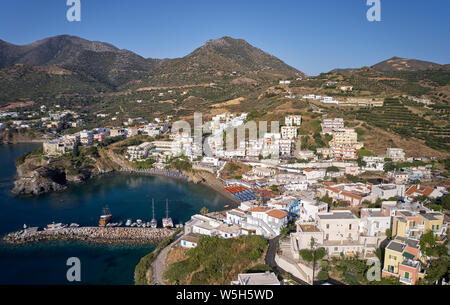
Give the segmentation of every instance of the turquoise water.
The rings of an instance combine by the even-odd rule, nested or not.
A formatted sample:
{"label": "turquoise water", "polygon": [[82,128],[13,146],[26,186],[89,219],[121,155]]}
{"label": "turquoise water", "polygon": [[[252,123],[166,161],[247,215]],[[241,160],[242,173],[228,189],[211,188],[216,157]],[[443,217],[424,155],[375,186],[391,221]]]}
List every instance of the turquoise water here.
{"label": "turquoise water", "polygon": [[[113,221],[124,221],[128,218],[150,221],[152,213],[151,200],[155,199],[155,215],[161,226],[161,218],[165,217],[165,200],[169,198],[169,213],[175,223],[184,222],[205,205],[210,211],[222,210],[223,206],[230,203],[228,199],[206,187],[164,177],[136,176],[125,174],[110,174],[90,180],[86,183],[71,186],[67,191],[34,197],[16,197],[10,193],[13,183],[15,173],[14,158],[36,147],[36,144],[19,144],[17,145],[0,145],[0,235],[21,229],[23,225],[44,227],[53,221],[67,223],[77,222],[81,225],[96,225],[103,206],[107,203],[113,215]],[[81,261],[81,284],[133,284],[134,268],[141,258],[155,247],[154,245],[140,246],[103,246],[77,242],[49,242],[22,246],[0,245],[0,284],[72,284],[66,281],[66,260],[70,257],[78,257]]]}

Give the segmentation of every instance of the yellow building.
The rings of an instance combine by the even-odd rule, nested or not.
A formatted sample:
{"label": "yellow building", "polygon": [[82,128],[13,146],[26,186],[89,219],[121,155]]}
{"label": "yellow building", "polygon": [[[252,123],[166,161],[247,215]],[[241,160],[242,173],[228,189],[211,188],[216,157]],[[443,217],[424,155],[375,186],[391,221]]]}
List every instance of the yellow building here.
{"label": "yellow building", "polygon": [[396,217],[393,218],[392,229],[392,236],[395,237],[397,236],[402,237],[407,237],[408,222],[405,218],[396,216]]}
{"label": "yellow building", "polygon": [[424,226],[423,227],[422,232],[424,233],[430,231],[432,231],[437,238],[440,239],[446,232],[445,233],[444,222],[444,215],[441,213],[436,212],[432,212],[430,213],[418,214],[418,219],[420,227]]}

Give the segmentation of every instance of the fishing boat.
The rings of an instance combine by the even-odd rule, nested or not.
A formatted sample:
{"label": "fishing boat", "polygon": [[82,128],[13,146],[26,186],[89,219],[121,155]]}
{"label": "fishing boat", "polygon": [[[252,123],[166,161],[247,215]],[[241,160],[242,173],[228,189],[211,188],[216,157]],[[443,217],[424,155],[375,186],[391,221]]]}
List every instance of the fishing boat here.
{"label": "fishing boat", "polygon": [[152,199],[152,219],[150,223],[150,226],[149,227],[153,228],[157,228],[157,220],[155,219],[154,204],[154,199]]}
{"label": "fishing boat", "polygon": [[164,218],[162,219],[163,227],[166,228],[172,228],[174,226],[173,223],[172,219],[168,216],[168,201],[166,198],[166,218]]}
{"label": "fishing boat", "polygon": [[108,206],[105,206],[103,209],[101,217],[100,215],[99,225],[100,227],[104,227],[109,223],[110,223],[112,219],[112,215],[110,211]]}
{"label": "fishing boat", "polygon": [[131,219],[127,219],[126,224],[125,222],[125,226],[131,226],[132,222],[132,220]]}

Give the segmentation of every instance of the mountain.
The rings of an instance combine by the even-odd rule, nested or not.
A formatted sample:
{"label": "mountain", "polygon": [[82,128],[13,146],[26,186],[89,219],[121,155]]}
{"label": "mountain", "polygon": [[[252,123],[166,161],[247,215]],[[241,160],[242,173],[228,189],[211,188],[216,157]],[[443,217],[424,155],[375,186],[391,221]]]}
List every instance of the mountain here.
{"label": "mountain", "polygon": [[358,70],[360,68],[338,68],[334,69],[328,72],[328,73],[345,74],[353,72]]}
{"label": "mountain", "polygon": [[392,57],[392,58],[376,64],[371,67],[377,70],[382,72],[403,71],[414,71],[433,70],[437,70],[443,68],[443,66],[439,64],[431,62],[418,60],[414,59],[401,58],[397,57]]}
{"label": "mountain", "polygon": [[145,58],[127,50],[119,49],[112,45],[104,42],[92,41],[69,35],[62,35],[44,39],[27,45],[19,46],[0,40],[0,68],[10,67],[16,64],[23,64],[31,66],[55,66],[73,72],[83,78],[92,79],[114,90],[132,81],[141,80],[145,84],[176,84],[180,85],[201,82],[214,82],[218,76],[228,75],[233,72],[237,72],[242,76],[249,76],[263,79],[268,78],[292,77],[304,74],[273,56],[248,44],[245,40],[226,37],[209,41],[193,52],[182,58],[172,59],[159,59]]}
{"label": "mountain", "polygon": [[63,35],[41,40],[27,45],[19,46],[0,41],[0,68],[9,66],[20,63],[35,66],[50,66],[54,65],[77,73],[92,77],[108,86],[112,87],[117,86],[125,82],[145,76],[151,71],[155,70],[164,60],[146,59],[128,50],[121,50],[110,44],[102,42],[90,41],[75,36]]}
{"label": "mountain", "polygon": [[176,70],[180,72],[194,71],[201,72],[209,70],[213,70],[231,72],[269,71],[295,75],[300,74],[304,76],[304,74],[296,69],[286,64],[279,59],[251,45],[243,39],[234,39],[230,37],[223,37],[221,38],[207,41],[204,45],[183,58],[167,62],[164,68]]}

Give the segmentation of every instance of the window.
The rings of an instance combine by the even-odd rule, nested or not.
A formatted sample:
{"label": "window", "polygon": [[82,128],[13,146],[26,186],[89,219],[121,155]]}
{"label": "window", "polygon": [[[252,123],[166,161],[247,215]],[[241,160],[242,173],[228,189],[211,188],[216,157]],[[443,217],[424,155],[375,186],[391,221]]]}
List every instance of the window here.
{"label": "window", "polygon": [[436,225],[436,230],[439,230],[439,225]]}
{"label": "window", "polygon": [[405,272],[404,276],[405,276],[406,279],[409,279],[409,272]]}
{"label": "window", "polygon": [[329,224],[328,225],[327,223],[326,228],[329,229]]}
{"label": "window", "polygon": [[353,229],[352,228],[352,224],[349,224],[349,230]]}

